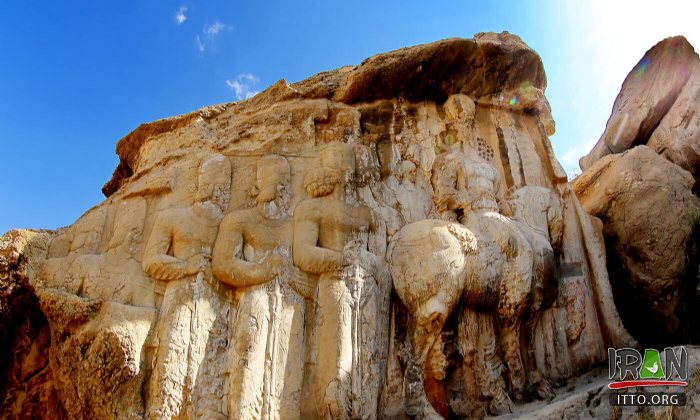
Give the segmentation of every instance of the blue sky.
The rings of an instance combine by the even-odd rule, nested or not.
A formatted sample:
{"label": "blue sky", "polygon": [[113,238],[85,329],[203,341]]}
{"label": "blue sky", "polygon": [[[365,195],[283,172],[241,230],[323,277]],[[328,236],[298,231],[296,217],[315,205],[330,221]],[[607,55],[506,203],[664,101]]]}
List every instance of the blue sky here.
{"label": "blue sky", "polygon": [[318,72],[361,62],[364,58],[381,52],[449,37],[471,37],[475,32],[507,30],[518,35],[541,55],[548,78],[547,96],[552,106],[558,132],[551,138],[557,155],[569,173],[576,171],[578,158],[589,150],[600,136],[623,79],[648,48],[666,36],[684,34],[696,47],[700,47],[700,1],[595,0],[581,1],[354,1],[189,1],[125,0],[118,2],[8,0],[0,10],[0,234],[12,228],[55,228],[72,224],[84,211],[103,200],[100,189],[118,163],[114,150],[117,141],[141,123],[192,111],[203,106],[236,100],[263,89],[282,77],[294,83]]}

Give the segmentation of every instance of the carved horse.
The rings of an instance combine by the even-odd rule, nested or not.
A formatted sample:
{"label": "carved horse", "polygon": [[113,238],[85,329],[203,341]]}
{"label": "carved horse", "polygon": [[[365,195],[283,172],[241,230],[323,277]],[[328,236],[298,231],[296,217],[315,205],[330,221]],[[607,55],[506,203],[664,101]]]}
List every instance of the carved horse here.
{"label": "carved horse", "polygon": [[[525,374],[520,351],[520,329],[525,315],[533,310],[533,284],[540,295],[545,283],[543,275],[550,277],[548,270],[540,270],[539,265],[550,267],[554,260],[552,247],[545,244],[559,241],[561,213],[556,211],[559,196],[544,188],[526,186],[527,190],[513,194],[509,205],[515,220],[493,212],[465,216],[464,224],[440,220],[424,220],[406,225],[392,239],[389,258],[394,285],[397,294],[411,314],[408,330],[411,347],[409,366],[407,371],[406,406],[409,415],[438,416],[431,405],[420,383],[413,383],[425,369],[427,360],[442,357],[441,333],[445,323],[460,301],[469,307],[494,313],[499,329],[499,338],[512,390],[518,398],[523,391]],[[545,220],[547,236],[542,240],[539,233]],[[533,266],[536,274],[533,281]]]}

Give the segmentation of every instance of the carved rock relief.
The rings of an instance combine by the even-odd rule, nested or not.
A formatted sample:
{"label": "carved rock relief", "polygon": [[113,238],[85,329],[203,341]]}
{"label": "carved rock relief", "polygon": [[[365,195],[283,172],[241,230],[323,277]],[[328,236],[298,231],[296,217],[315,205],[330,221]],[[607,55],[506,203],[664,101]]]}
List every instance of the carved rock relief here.
{"label": "carved rock relief", "polygon": [[[605,345],[633,344],[614,311],[600,239],[566,182],[547,137],[554,126],[541,90],[528,90],[532,96],[518,109],[490,93],[449,93],[440,99],[376,92],[359,101],[360,88],[375,76],[359,73],[337,86],[315,79],[293,86],[281,81],[251,100],[156,123],[139,145],[128,139],[130,177],[110,183],[114,194],[67,229],[55,233],[33,283],[52,329],[52,366],[67,414],[78,417],[90,414],[156,418],[432,418],[505,413],[527,399],[552,397],[549,382],[562,380],[605,359]],[[112,376],[101,397],[72,404],[97,377]],[[118,355],[109,366],[85,362]],[[507,42],[486,37],[481,42]]]}

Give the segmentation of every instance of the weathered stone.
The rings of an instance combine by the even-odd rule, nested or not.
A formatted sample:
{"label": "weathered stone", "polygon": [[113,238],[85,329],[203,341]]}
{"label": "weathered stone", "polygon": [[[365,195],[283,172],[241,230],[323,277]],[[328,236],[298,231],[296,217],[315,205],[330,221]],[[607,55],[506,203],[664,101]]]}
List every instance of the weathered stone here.
{"label": "weathered stone", "polygon": [[[16,254],[25,260],[27,286],[33,286],[50,334],[33,338],[38,353],[26,367],[49,360],[43,389],[54,394],[55,412],[74,417],[223,418],[381,418],[477,416],[507,412],[528,399],[553,397],[549,384],[564,380],[605,360],[607,347],[634,346],[613,305],[600,234],[573,194],[547,137],[555,129],[544,93],[545,77],[540,58],[514,35],[479,34],[472,40],[451,39],[374,56],[358,66],[325,72],[293,85],[282,80],[252,98],[142,125],[118,143],[119,167],[105,189],[108,198],[66,229],[28,240]],[[34,403],[12,406],[19,414],[37,412]],[[28,390],[8,390],[14,401],[27,400]]]}
{"label": "weathered stone", "polygon": [[646,144],[662,156],[691,173],[695,179],[694,189],[697,196],[700,192],[700,133],[700,113],[697,108],[700,101],[700,60],[696,60],[691,75],[673,104],[649,138]]}
{"label": "weathered stone", "polygon": [[0,418],[18,418],[23,417],[59,419],[66,415],[54,385],[54,375],[49,366],[50,333],[46,319],[39,306],[38,300],[33,289],[29,284],[29,278],[36,274],[31,262],[42,259],[46,252],[48,235],[40,232],[13,230],[0,237],[0,394],[4,400],[0,407]]}
{"label": "weathered stone", "polygon": [[[693,296],[687,296],[684,290],[684,271],[687,265],[686,256],[693,234],[694,222],[700,213],[700,202],[692,192],[693,178],[688,172],[661,157],[647,146],[639,146],[621,154],[607,156],[595,163],[573,182],[574,190],[588,213],[602,219],[611,281],[623,320],[635,337],[648,343],[659,343],[677,335],[681,323],[680,306],[688,304]],[[683,322],[695,322],[685,318]]]}
{"label": "weathered stone", "polygon": [[[688,140],[670,141],[669,136],[687,131],[689,122],[697,122],[691,118],[695,112],[694,99],[683,99],[675,106],[683,90],[688,89],[684,96],[697,97],[697,78],[692,79],[690,86],[686,86],[691,75],[700,65],[700,61],[693,48],[684,37],[678,36],[663,40],[650,49],[627,76],[616,99],[605,130],[600,139],[591,152],[580,160],[580,166],[584,171],[605,155],[620,153],[637,145],[646,144],[667,114],[674,108],[668,121],[662,124],[664,132],[649,146],[656,145],[659,152],[669,147],[678,150],[683,149]],[[691,155],[679,160],[694,159]],[[679,130],[676,123],[686,126]],[[688,132],[695,132],[695,125]],[[675,156],[672,152],[669,157]],[[696,142],[695,149],[699,147]]]}
{"label": "weathered stone", "polygon": [[143,124],[118,142],[116,150],[121,160],[112,178],[103,188],[104,195],[110,196],[122,186],[125,179],[138,172],[144,142],[163,134],[210,119],[230,108],[247,113],[254,113],[270,105],[292,99],[325,99],[342,103],[369,103],[382,99],[404,98],[412,102],[428,101],[443,102],[451,95],[461,93],[486,102],[496,102],[507,108],[539,113],[548,135],[555,134],[549,106],[543,94],[546,84],[546,78],[540,57],[516,36],[505,32],[500,34],[488,33],[477,34],[474,39],[454,38],[377,55],[367,59],[361,65],[325,72],[291,85],[282,80],[256,96],[242,103],[229,103],[203,109],[184,115]]}

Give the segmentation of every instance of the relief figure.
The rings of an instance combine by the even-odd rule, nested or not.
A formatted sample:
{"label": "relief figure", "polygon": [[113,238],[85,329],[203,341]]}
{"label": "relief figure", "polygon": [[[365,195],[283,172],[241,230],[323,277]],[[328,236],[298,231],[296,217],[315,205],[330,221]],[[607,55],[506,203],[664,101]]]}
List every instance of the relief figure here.
{"label": "relief figure", "polygon": [[304,365],[304,299],[294,289],[293,279],[302,275],[292,262],[291,253],[293,226],[288,210],[290,195],[290,167],[286,158],[278,155],[267,155],[259,160],[257,170],[257,194],[255,207],[231,212],[222,221],[214,249],[212,267],[214,274],[220,281],[236,288],[238,304],[231,317],[231,334],[228,365],[228,416],[239,419],[299,419],[301,389]]}
{"label": "relief figure", "polygon": [[153,279],[167,282],[156,332],[156,351],[154,363],[147,390],[147,418],[172,418],[183,414],[181,410],[189,403],[196,384],[197,374],[205,354],[205,348],[209,332],[215,318],[209,298],[214,293],[210,261],[217,231],[229,198],[231,178],[231,166],[227,158],[218,154],[204,159],[198,170],[198,182],[193,206],[165,210],[158,214],[143,257],[143,268]]}
{"label": "relief figure", "polygon": [[294,212],[294,261],[299,268],[319,277],[315,303],[314,322],[315,339],[313,352],[316,358],[314,391],[316,395],[318,415],[323,419],[338,418],[373,418],[377,415],[378,375],[379,342],[377,343],[379,295],[377,281],[379,268],[384,260],[368,250],[368,239],[375,229],[372,209],[356,202],[354,185],[355,159],[353,146],[336,141],[321,151],[321,165],[311,170],[305,178],[305,188],[312,197],[299,203]]}
{"label": "relief figure", "polygon": [[140,197],[118,201],[112,235],[105,253],[93,255],[82,255],[77,257],[70,267],[68,275],[74,278],[80,286],[79,294],[83,296],[130,305],[154,308],[156,304],[154,283],[145,273],[140,262],[136,260],[137,251],[141,241],[147,207],[146,200]]}
{"label": "relief figure", "polygon": [[[497,339],[507,371],[508,384],[512,395],[518,400],[522,399],[527,384],[520,344],[521,328],[532,292],[533,251],[531,245],[512,220],[502,214],[500,176],[497,170],[468,146],[458,145],[455,150],[438,158],[433,169],[433,182],[436,198],[436,209],[449,220],[426,220],[406,225],[392,240],[390,260],[396,293],[412,315],[409,325],[410,344],[413,355],[407,371],[406,406],[410,414],[432,417],[446,414],[435,412],[446,405],[444,394],[438,387],[430,387],[427,396],[418,378],[427,383],[445,378],[441,333],[445,322],[461,301],[462,310],[490,314],[497,327]],[[487,395],[494,412],[508,411],[511,404],[496,376],[479,383],[466,377],[470,398],[475,399]],[[461,334],[478,331],[493,333],[482,318],[465,314],[459,318],[465,321],[476,320],[482,327],[459,327]],[[465,374],[473,373],[473,352],[465,355]],[[541,374],[530,376],[541,382],[541,394],[549,394]],[[463,343],[474,342],[477,337],[457,337]],[[493,354],[485,356],[498,365]],[[461,345],[463,350],[476,347],[472,345]]]}

